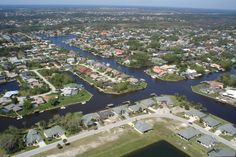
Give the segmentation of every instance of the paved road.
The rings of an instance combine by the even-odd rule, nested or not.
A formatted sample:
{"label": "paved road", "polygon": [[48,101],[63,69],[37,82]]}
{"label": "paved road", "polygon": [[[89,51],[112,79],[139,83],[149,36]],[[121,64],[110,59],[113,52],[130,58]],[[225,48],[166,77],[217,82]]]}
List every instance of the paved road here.
{"label": "paved road", "polygon": [[42,96],[42,97],[50,94],[55,93],[57,92],[55,86],[54,86],[43,76],[38,72],[38,69],[34,69],[36,70],[29,70],[32,71],[38,75],[46,84],[48,84],[51,90],[49,92],[42,94],[31,96],[34,97],[38,97]]}
{"label": "paved road", "polygon": [[[174,120],[179,121],[193,127],[194,128],[205,134],[209,135],[213,137],[220,142],[230,147],[231,148],[236,150],[236,145],[233,144],[233,142],[228,141],[221,137],[216,135],[213,133],[195,124],[192,124],[192,125],[187,122],[189,121],[185,119],[174,115],[169,113],[162,114],[158,113],[153,113],[155,114],[147,114],[134,117],[113,123],[109,125],[101,127],[96,130],[84,131],[76,135],[72,136],[68,138],[68,142],[73,142],[83,138],[97,134],[111,129],[117,127],[122,126],[129,123],[134,122],[134,121],[149,118],[166,118]],[[57,147],[57,144],[60,143],[62,144],[62,140],[57,142],[56,142],[43,147],[38,148],[18,155],[13,156],[16,157],[27,157],[31,156],[47,151],[56,147]]]}

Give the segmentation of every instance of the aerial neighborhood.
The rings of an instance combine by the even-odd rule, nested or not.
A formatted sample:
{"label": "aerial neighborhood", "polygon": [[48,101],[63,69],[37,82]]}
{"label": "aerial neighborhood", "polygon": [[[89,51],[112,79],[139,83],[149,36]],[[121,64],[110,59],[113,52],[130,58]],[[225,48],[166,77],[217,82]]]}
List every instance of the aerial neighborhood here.
{"label": "aerial neighborhood", "polygon": [[236,61],[236,17],[234,11],[169,8],[142,7],[74,6],[2,6],[0,1],[0,129],[0,156],[27,157],[65,156],[98,157],[119,156],[133,157],[150,148],[159,148],[151,151],[151,154],[173,153],[173,155],[200,157],[236,157],[236,77],[235,73]]}

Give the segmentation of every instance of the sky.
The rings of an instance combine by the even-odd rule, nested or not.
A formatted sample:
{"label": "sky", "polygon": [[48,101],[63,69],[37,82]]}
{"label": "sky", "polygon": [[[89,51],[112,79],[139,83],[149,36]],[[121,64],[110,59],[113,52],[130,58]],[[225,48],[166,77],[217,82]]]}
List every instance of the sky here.
{"label": "sky", "polygon": [[36,4],[44,5],[109,5],[116,6],[114,5],[125,6],[146,6],[167,7],[172,7],[193,8],[200,8],[219,9],[236,10],[236,0],[0,0],[0,5],[38,5]]}

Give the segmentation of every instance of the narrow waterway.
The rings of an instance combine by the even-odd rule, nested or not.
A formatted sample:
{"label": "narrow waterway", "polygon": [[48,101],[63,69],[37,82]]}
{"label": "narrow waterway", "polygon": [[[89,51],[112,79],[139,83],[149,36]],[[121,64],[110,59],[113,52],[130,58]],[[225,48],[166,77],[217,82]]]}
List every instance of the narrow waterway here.
{"label": "narrow waterway", "polygon": [[[206,108],[207,108],[208,112],[220,117],[232,123],[236,124],[236,107],[231,106],[202,96],[194,93],[191,90],[191,86],[198,84],[202,81],[209,80],[213,80],[217,78],[221,73],[215,73],[206,75],[198,79],[192,80],[187,80],[176,82],[168,82],[154,79],[144,73],[144,69],[136,69],[128,68],[119,64],[113,59],[108,59],[93,55],[92,53],[87,52],[80,49],[63,43],[66,40],[75,37],[72,35],[67,35],[69,36],[46,38],[45,36],[44,38],[49,40],[53,43],[60,47],[61,47],[78,52],[80,56],[84,57],[88,57],[100,62],[109,63],[111,67],[121,71],[129,75],[132,75],[137,78],[141,78],[145,79],[149,86],[146,89],[135,92],[130,93],[117,96],[105,94],[100,92],[95,88],[91,86],[87,83],[80,79],[76,75],[70,74],[75,78],[77,82],[83,84],[86,90],[90,92],[94,95],[92,99],[84,105],[80,104],[73,105],[69,106],[64,110],[57,109],[50,111],[46,111],[43,113],[39,113],[32,115],[26,116],[22,119],[18,120],[6,118],[0,118],[0,130],[5,130],[8,126],[12,125],[20,128],[25,127],[29,127],[33,125],[37,122],[41,120],[46,120],[50,119],[53,115],[58,114],[63,115],[69,112],[74,112],[81,111],[84,113],[94,112],[105,108],[106,105],[112,103],[117,105],[125,101],[134,101],[139,100],[143,98],[147,98],[151,93],[157,93],[158,95],[165,94],[174,94],[179,93],[180,95],[184,95],[190,100],[195,102],[200,103]],[[227,73],[236,73],[233,69]]]}
{"label": "narrow waterway", "polygon": [[12,82],[8,82],[6,83],[0,84],[0,93],[7,91],[14,90],[18,90],[19,88],[19,83],[16,81],[10,81]]}

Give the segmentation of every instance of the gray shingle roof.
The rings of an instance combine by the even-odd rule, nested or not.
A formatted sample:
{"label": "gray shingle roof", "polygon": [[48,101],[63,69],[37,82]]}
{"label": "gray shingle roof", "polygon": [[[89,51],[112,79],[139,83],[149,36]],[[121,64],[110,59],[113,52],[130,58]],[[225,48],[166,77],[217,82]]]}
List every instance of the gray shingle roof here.
{"label": "gray shingle roof", "polygon": [[82,117],[81,120],[85,126],[86,124],[87,126],[91,124],[93,120],[97,120],[101,118],[100,117],[97,113],[89,113],[91,114],[87,114]]}
{"label": "gray shingle roof", "polygon": [[235,135],[236,133],[236,127],[232,124],[226,124],[221,126],[217,129],[220,130],[223,132],[226,132],[232,134],[230,135]]}
{"label": "gray shingle roof", "polygon": [[196,140],[198,141],[198,142],[204,145],[209,146],[216,144],[217,141],[212,137],[208,135],[204,135]]}
{"label": "gray shingle roof", "polygon": [[195,109],[191,109],[190,111],[186,112],[186,115],[191,116],[196,116],[200,118],[202,118],[206,116],[206,114]]}
{"label": "gray shingle roof", "polygon": [[19,106],[21,105],[16,104],[18,105],[14,104],[10,104],[6,106],[3,107],[6,109],[10,111],[12,110],[13,111],[19,111],[23,109]]}
{"label": "gray shingle roof", "polygon": [[127,105],[121,105],[123,106],[119,106],[112,108],[112,111],[117,114],[123,114],[131,112],[129,111]]}
{"label": "gray shingle roof", "polygon": [[141,110],[139,109],[143,109],[143,108],[141,104],[135,104],[137,105],[133,105],[129,106],[129,109],[134,112],[137,112]]}
{"label": "gray shingle roof", "polygon": [[204,118],[203,119],[203,120],[208,126],[213,127],[214,127],[220,124],[220,122],[216,120],[209,116]]}
{"label": "gray shingle roof", "polygon": [[152,126],[147,123],[143,121],[137,121],[134,125],[135,128],[141,132],[144,133],[148,131],[152,130]]}
{"label": "gray shingle roof", "polygon": [[161,102],[159,103],[166,102],[168,106],[171,105],[175,104],[174,103],[170,96],[168,95],[164,95],[156,97],[157,101]]}
{"label": "gray shingle roof", "polygon": [[61,127],[57,125],[58,126],[55,126],[49,129],[45,130],[44,129],[44,134],[48,137],[50,138],[51,136],[51,138],[56,135],[62,136],[65,132]]}
{"label": "gray shingle roof", "polygon": [[177,133],[178,135],[186,139],[187,140],[189,140],[194,137],[200,134],[200,132],[195,129],[191,127],[187,127],[189,128],[186,128],[182,130],[181,130],[178,132]]}
{"label": "gray shingle roof", "polygon": [[208,151],[208,156],[211,157],[235,157],[236,156],[236,152],[230,149],[226,148],[220,148],[218,149],[214,149],[209,152]]}
{"label": "gray shingle roof", "polygon": [[36,142],[37,141],[38,142],[42,141],[42,138],[38,131],[37,131],[34,129],[30,129],[25,137],[25,141],[27,145],[30,145]]}
{"label": "gray shingle roof", "polygon": [[99,115],[101,119],[106,119],[112,116],[114,116],[114,114],[111,109],[106,110],[100,111],[99,110],[98,115]]}
{"label": "gray shingle roof", "polygon": [[136,104],[140,104],[145,107],[147,108],[152,106],[156,104],[156,102],[152,99],[154,98],[147,98],[149,99],[144,99],[138,102],[136,102]]}

